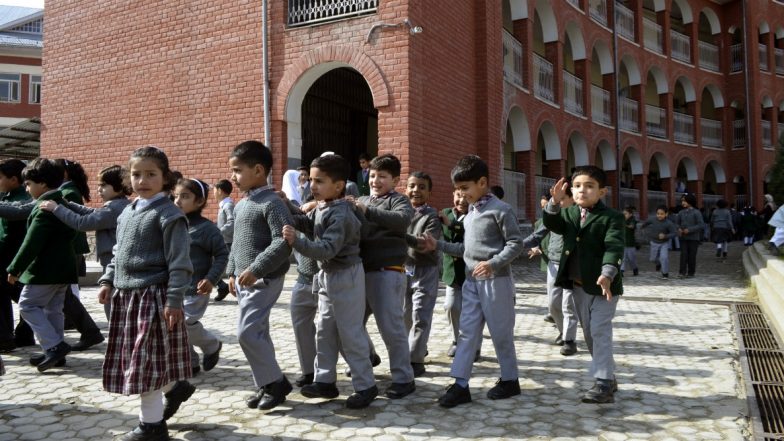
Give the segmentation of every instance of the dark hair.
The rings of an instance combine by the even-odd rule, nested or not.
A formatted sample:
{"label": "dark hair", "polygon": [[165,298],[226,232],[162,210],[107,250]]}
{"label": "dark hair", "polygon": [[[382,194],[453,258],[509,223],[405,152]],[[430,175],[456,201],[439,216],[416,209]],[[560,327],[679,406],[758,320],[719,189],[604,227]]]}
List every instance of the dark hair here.
{"label": "dark hair", "polygon": [[347,161],[340,155],[333,154],[317,157],[311,162],[310,167],[317,168],[328,176],[332,181],[347,181],[350,173],[350,167]]}
{"label": "dark hair", "polygon": [[505,191],[504,191],[503,187],[502,187],[498,185],[495,185],[490,187],[490,191],[499,199],[503,199],[505,195]]}
{"label": "dark hair", "polygon": [[669,211],[667,206],[662,204],[656,207],[656,211],[661,210],[665,212],[665,214]]}
{"label": "dark hair", "polygon": [[473,155],[468,155],[461,158],[451,172],[451,178],[454,183],[468,181],[478,182],[482,177],[489,178],[489,169],[487,165],[479,156]]}
{"label": "dark hair", "polygon": [[636,210],[636,207],[631,205],[626,205],[623,210],[632,213]]}
{"label": "dark hair", "polygon": [[402,166],[398,158],[391,154],[386,154],[379,156],[377,156],[371,160],[369,168],[370,170],[381,171],[385,171],[389,173],[394,177],[399,177],[400,175]]}
{"label": "dark hair", "polygon": [[410,174],[409,177],[414,177],[414,178],[426,180],[428,184],[428,190],[432,191],[433,187],[433,185],[432,178],[427,173],[420,171],[415,171]]}
{"label": "dark hair", "polygon": [[253,140],[249,140],[241,143],[234,148],[230,156],[249,166],[254,166],[259,163],[264,169],[266,174],[270,174],[273,163],[273,159],[271,151],[261,142]]}
{"label": "dark hair", "polygon": [[309,167],[304,166],[300,166],[295,169],[298,171],[304,171],[309,172]]}
{"label": "dark hair", "polygon": [[88,202],[91,200],[90,195],[90,191],[86,174],[82,166],[77,162],[76,162],[61,158],[54,160],[55,164],[63,169],[69,181],[73,182],[84,201]]}
{"label": "dark hair", "polygon": [[25,181],[31,181],[35,183],[44,183],[50,189],[56,189],[64,182],[64,169],[56,164],[55,161],[43,158],[36,158],[26,166],[22,172],[22,179]]}
{"label": "dark hair", "polygon": [[362,160],[371,161],[371,158],[369,154],[364,152],[359,154],[358,159],[360,161]]}
{"label": "dark hair", "polygon": [[681,198],[682,202],[684,199],[691,207],[695,207],[697,204],[697,199],[695,195],[691,193],[685,193]]}
{"label": "dark hair", "polygon": [[551,195],[549,194],[542,194],[540,199],[545,199],[549,200],[551,197]]}
{"label": "dark hair", "polygon": [[131,195],[132,191],[130,185],[128,171],[119,165],[113,165],[103,169],[98,173],[97,177],[99,181],[112,187],[114,191],[127,195]]}
{"label": "dark hair", "polygon": [[134,161],[139,160],[150,160],[154,162],[162,172],[164,182],[162,191],[168,192],[172,190],[176,182],[176,178],[169,166],[169,160],[165,153],[159,148],[155,146],[149,145],[137,149],[132,153],[129,162],[129,171]]}
{"label": "dark hair", "polygon": [[216,183],[214,187],[218,189],[227,194],[231,194],[233,190],[233,187],[230,181],[225,179],[221,179]]}
{"label": "dark hair", "polygon": [[22,172],[25,167],[25,163],[20,160],[16,159],[9,159],[0,161],[0,173],[9,179],[16,177],[20,184],[22,183]]}
{"label": "dark hair", "polygon": [[[573,193],[571,187],[572,186],[568,186],[565,191],[565,193],[568,197],[573,198]],[[549,200],[549,197],[548,198]]]}
{"label": "dark hair", "polygon": [[721,209],[727,208],[728,206],[727,200],[721,199],[718,202],[717,200],[716,207],[717,207]]}
{"label": "dark hair", "polygon": [[202,204],[196,211],[200,214],[206,204],[209,193],[209,185],[202,180],[191,178],[180,178],[177,182],[176,186],[182,186],[195,195],[196,202],[202,202]]}
{"label": "dark hair", "polygon": [[596,180],[600,188],[605,188],[607,179],[606,174],[603,169],[593,165],[587,165],[575,167],[574,171],[571,177],[572,182],[575,177],[583,175],[587,176],[592,179]]}

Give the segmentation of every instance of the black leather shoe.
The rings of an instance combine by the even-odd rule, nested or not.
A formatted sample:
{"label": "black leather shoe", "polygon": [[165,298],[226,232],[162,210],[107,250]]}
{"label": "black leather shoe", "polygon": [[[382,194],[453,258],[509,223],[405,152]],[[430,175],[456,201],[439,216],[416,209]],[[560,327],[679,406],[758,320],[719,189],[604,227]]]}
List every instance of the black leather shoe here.
{"label": "black leather shoe", "polygon": [[196,377],[200,372],[201,371],[201,367],[199,366],[193,366],[191,367],[192,373],[192,377]]}
{"label": "black leather shoe", "polygon": [[184,380],[181,380],[176,382],[175,386],[163,396],[165,397],[163,418],[165,422],[176,413],[182,403],[188,400],[196,390],[195,386]]}
{"label": "black leather shoe", "polygon": [[518,379],[503,381],[499,379],[494,387],[489,390],[487,394],[487,397],[492,400],[503,399],[522,394],[521,392]]}
{"label": "black leather shoe", "polygon": [[481,357],[481,351],[479,350],[477,350],[475,354],[474,361],[475,362],[479,361]]}
{"label": "black leather shoe", "polygon": [[553,323],[555,323],[554,319],[551,314],[547,314],[544,318],[543,320],[546,322]]}
{"label": "black leather shoe", "polygon": [[564,341],[562,348],[560,349],[560,353],[565,356],[570,356],[576,354],[577,350],[576,342],[574,340],[570,341]]}
{"label": "black leather shoe", "polygon": [[583,395],[582,400],[583,403],[594,403],[598,404],[607,403],[614,403],[614,388],[617,388],[617,382],[609,382],[597,381],[592,389],[588,391]]}
{"label": "black leather shoe", "polygon": [[224,289],[223,285],[219,285],[218,287],[217,294],[214,299],[217,303],[223,300],[228,296],[229,292],[228,284],[227,286],[226,284]]}
{"label": "black leather shoe", "polygon": [[328,383],[316,382],[302,386],[300,393],[304,396],[310,398],[320,398],[333,399],[339,396],[339,391],[335,384],[336,383]]}
{"label": "black leather shoe", "polygon": [[88,349],[104,341],[103,335],[99,332],[88,335],[82,335],[77,343],[74,344],[71,348],[72,351],[83,351]]}
{"label": "black leather shoe", "polygon": [[37,366],[38,372],[43,372],[53,367],[58,363],[65,359],[66,355],[72,351],[70,347],[66,342],[62,342],[54,347],[49,349],[44,353],[45,357]]}
{"label": "black leather shoe", "polygon": [[246,398],[246,403],[249,408],[253,409],[257,409],[262,398],[265,392],[265,388],[259,388],[255,393],[251,395]]}
{"label": "black leather shoe", "polygon": [[[381,359],[379,355],[375,353],[371,354],[370,359],[372,367],[375,367],[381,364]],[[351,376],[351,372],[350,367],[347,367],[344,372],[345,375],[350,378]]]}
{"label": "black leather shoe", "polygon": [[400,399],[410,394],[415,391],[416,387],[414,381],[407,383],[393,383],[387,388],[385,392],[385,396],[391,399]]}
{"label": "black leather shoe", "polygon": [[312,373],[308,374],[303,374],[296,378],[295,381],[295,385],[300,388],[304,386],[312,384],[314,380],[314,375],[315,374]]}
{"label": "black leather shoe", "polygon": [[455,383],[447,389],[446,393],[439,398],[439,404],[441,407],[450,408],[454,407],[458,405],[468,403],[472,401],[470,391],[468,387],[464,388]]}
{"label": "black leather shoe", "polygon": [[347,408],[356,409],[364,408],[369,406],[373,400],[377,397],[378,393],[378,389],[375,385],[370,388],[366,389],[362,391],[355,392],[348,397],[345,404]]}
{"label": "black leather shoe", "polygon": [[416,363],[412,362],[411,365],[414,373],[414,377],[420,377],[426,373],[426,369],[424,363]]}
{"label": "black leather shoe", "polygon": [[120,441],[169,441],[170,439],[166,422],[162,421],[158,423],[141,423],[133,430],[127,433],[120,438]]}
{"label": "black leather shoe", "polygon": [[6,340],[0,341],[0,353],[8,353],[12,351],[16,348],[16,345],[13,339],[8,339],[10,340]]}
{"label": "black leather shoe", "polygon": [[562,337],[562,334],[559,334],[554,341],[554,345],[561,346],[564,344],[564,341]]}
{"label": "black leather shoe", "polygon": [[[45,354],[37,353],[39,354],[35,354],[30,357],[29,362],[32,366],[37,366],[44,360],[45,356]],[[55,364],[55,367],[62,367],[66,365],[66,359],[65,357]]]}
{"label": "black leather shoe", "polygon": [[258,409],[263,410],[269,410],[279,405],[285,401],[287,395],[294,389],[286,377],[284,376],[282,379],[274,383],[265,386],[265,390],[264,395],[258,405]]}
{"label": "black leather shoe", "polygon": [[222,348],[222,342],[219,342],[219,347],[214,353],[206,355],[203,358],[202,364],[205,371],[209,371],[213,369],[217,364],[219,360],[220,356],[220,352]]}

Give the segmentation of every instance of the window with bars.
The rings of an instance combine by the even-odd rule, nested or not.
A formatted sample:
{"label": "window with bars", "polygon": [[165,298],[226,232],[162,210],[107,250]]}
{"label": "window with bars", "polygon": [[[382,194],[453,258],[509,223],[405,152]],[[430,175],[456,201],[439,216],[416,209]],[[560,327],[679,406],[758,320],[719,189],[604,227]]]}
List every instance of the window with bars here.
{"label": "window with bars", "polygon": [[0,102],[11,102],[15,103],[20,101],[21,79],[21,74],[16,74],[0,73]]}
{"label": "window with bars", "polygon": [[30,104],[41,104],[41,95],[42,77],[39,75],[30,75],[29,101]]}
{"label": "window with bars", "polygon": [[43,34],[43,19],[41,18],[18,26],[11,29],[12,32],[16,32],[38,34]]}

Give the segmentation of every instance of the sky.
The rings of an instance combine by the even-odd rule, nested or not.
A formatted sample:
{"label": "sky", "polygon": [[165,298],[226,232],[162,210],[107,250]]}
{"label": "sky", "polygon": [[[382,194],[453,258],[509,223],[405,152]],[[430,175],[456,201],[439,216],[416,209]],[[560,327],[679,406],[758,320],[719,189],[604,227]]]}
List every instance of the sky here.
{"label": "sky", "polygon": [[37,8],[44,8],[44,0],[0,0],[0,5],[15,6],[21,6]]}

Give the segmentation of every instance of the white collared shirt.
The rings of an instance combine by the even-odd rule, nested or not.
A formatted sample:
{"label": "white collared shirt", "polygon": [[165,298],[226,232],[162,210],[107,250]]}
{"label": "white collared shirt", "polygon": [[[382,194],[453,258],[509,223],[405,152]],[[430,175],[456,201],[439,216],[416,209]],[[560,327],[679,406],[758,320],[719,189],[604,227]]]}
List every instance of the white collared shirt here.
{"label": "white collared shirt", "polygon": [[139,211],[150,205],[152,203],[157,200],[167,196],[167,192],[160,192],[150,198],[145,199],[141,197],[137,197],[135,201],[135,211]]}

